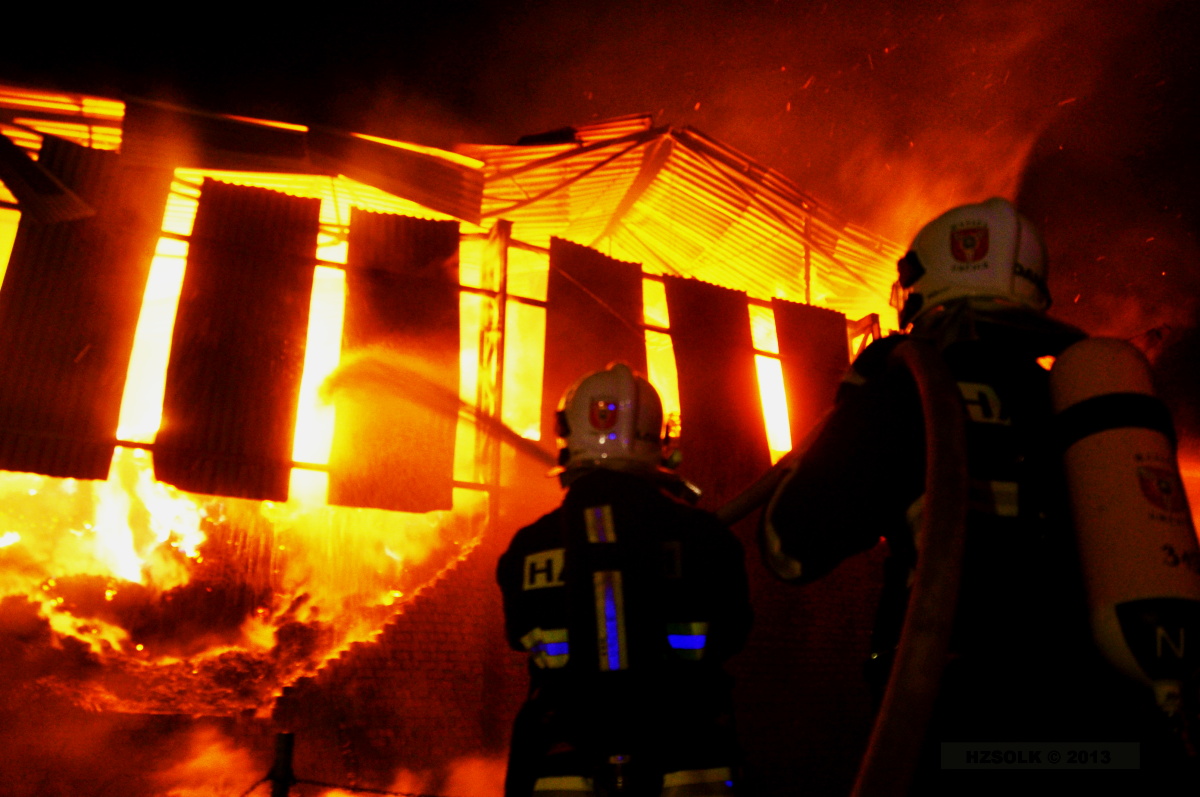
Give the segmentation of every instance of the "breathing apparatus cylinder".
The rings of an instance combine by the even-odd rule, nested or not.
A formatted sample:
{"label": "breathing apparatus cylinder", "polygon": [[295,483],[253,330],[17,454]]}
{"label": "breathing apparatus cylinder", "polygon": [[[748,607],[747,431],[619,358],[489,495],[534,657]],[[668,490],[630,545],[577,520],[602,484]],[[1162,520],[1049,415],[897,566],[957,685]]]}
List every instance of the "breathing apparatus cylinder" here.
{"label": "breathing apparatus cylinder", "polygon": [[1177,465],[1173,427],[1168,410],[1155,393],[1149,364],[1137,348],[1121,340],[1094,338],[1075,343],[1058,357],[1049,376],[1057,429],[1063,444],[1067,488],[1095,639],[1102,653],[1121,672],[1154,688],[1160,707],[1173,715],[1181,706],[1181,684],[1200,670],[1200,549]]}

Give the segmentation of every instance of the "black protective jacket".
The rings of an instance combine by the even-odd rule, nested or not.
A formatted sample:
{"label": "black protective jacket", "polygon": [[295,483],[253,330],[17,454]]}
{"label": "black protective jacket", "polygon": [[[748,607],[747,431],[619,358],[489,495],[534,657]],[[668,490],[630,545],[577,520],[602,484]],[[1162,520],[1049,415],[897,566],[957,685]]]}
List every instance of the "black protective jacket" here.
{"label": "black protective jacket", "polygon": [[731,680],[721,665],[742,647],[752,622],[742,548],[735,536],[712,515],[677,500],[651,480],[609,470],[596,470],[572,482],[562,506],[519,531],[498,564],[497,577],[503,594],[508,642],[515,649],[530,654],[530,696],[515,727],[509,777],[509,793],[526,792],[528,778],[549,774],[590,774],[596,763],[613,755],[630,755],[658,773],[732,765],[735,753],[731,721]]}
{"label": "black protective jacket", "polygon": [[[950,308],[914,334],[937,346],[958,385],[965,411],[970,495],[960,593],[950,651],[918,778],[917,793],[945,780],[937,759],[941,741],[1045,742],[1140,741],[1143,769],[1175,771],[1182,757],[1174,733],[1164,725],[1147,690],[1115,673],[1093,646],[1049,393],[1048,360],[1085,335],[1074,328],[1020,310],[981,312],[964,303]],[[778,575],[806,582],[823,576],[847,558],[885,541],[890,549],[867,676],[881,689],[897,642],[907,601],[907,583],[916,554],[913,530],[920,511],[924,482],[924,421],[912,379],[890,361],[890,354],[906,337],[893,336],[873,344],[854,362],[823,430],[776,495],[763,527],[767,563]]]}
{"label": "black protective jacket", "polygon": [[[960,635],[995,636],[995,623],[1007,625],[1015,614],[1036,607],[1061,606],[1062,598],[1043,594],[1044,588],[1060,594],[1075,560],[1052,417],[1047,360],[1084,336],[1079,330],[1018,309],[985,315],[963,304],[922,336],[939,350],[959,387],[967,419],[970,515],[962,603],[964,612],[993,625],[986,629],[960,628]],[[896,572],[906,574],[913,561],[913,530],[924,488],[924,422],[915,388],[908,374],[891,362],[890,355],[908,336],[894,335],[871,345],[855,362],[839,390],[836,406],[819,436],[774,501],[768,522],[783,554],[797,564],[799,581],[813,581],[849,557],[887,540]]]}

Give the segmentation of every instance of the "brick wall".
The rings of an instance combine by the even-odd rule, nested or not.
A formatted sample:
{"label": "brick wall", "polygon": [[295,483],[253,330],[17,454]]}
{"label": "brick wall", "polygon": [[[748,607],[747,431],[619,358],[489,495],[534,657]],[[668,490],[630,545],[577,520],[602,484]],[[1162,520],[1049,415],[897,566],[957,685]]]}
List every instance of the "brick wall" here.
{"label": "brick wall", "polygon": [[433,773],[435,780],[457,759],[468,756],[503,756],[507,750],[509,726],[526,691],[522,656],[508,651],[504,638],[499,592],[494,583],[495,561],[507,540],[498,534],[486,537],[465,559],[415,596],[372,641],[355,643],[315,674],[284,690],[276,705],[273,718],[280,729],[296,733],[295,768],[299,778],[387,789],[400,769]]}

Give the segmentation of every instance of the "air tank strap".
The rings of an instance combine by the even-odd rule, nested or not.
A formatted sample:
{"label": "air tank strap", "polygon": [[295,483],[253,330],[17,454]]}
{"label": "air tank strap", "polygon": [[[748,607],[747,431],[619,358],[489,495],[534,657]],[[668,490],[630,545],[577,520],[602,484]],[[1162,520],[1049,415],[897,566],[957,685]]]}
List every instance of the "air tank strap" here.
{"label": "air tank strap", "polygon": [[1163,402],[1157,397],[1140,393],[1108,393],[1087,398],[1061,411],[1056,422],[1059,442],[1063,450],[1084,438],[1100,432],[1118,428],[1143,428],[1160,432],[1168,437],[1174,445],[1176,437],[1171,415]]}

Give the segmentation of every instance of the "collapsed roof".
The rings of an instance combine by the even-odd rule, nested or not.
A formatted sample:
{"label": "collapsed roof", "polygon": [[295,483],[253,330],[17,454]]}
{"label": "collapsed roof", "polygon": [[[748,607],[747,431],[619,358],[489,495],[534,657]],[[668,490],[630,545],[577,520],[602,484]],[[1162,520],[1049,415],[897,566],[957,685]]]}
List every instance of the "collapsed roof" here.
{"label": "collapsed roof", "polygon": [[[528,137],[516,145],[461,145],[453,152],[365,135],[189,110],[159,103],[61,95],[0,87],[0,132],[24,149],[35,152],[43,134],[63,137],[87,146],[121,150],[126,159],[191,168],[343,176],[376,190],[372,199],[380,210],[465,222],[463,233],[485,232],[500,218],[513,222],[513,240],[537,247],[548,247],[550,237],[564,238],[620,260],[641,263],[645,273],[692,277],[741,291],[762,301],[777,298],[827,307],[855,319],[883,310],[900,247],[844,220],[779,173],[692,128],[652,127],[649,115],[629,116]],[[1,200],[58,218],[83,212],[82,201],[34,170],[16,147],[0,147],[0,179],[13,194]]]}

